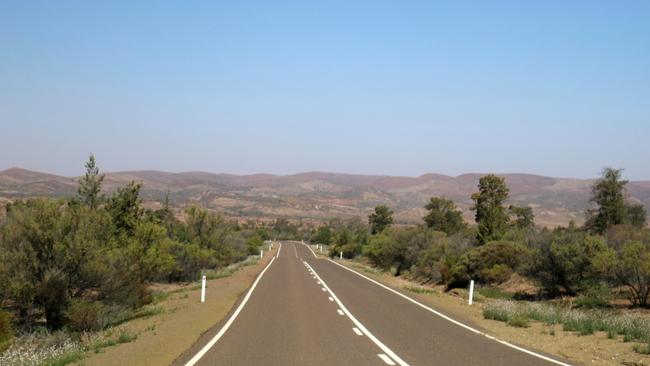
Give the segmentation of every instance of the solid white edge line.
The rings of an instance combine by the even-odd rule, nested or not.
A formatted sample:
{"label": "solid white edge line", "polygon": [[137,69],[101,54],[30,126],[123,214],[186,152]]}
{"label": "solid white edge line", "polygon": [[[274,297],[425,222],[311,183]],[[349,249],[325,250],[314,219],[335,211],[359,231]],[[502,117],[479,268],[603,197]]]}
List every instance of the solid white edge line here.
{"label": "solid white edge line", "polygon": [[398,356],[389,348],[385,345],[378,339],[360,322],[352,315],[334,293],[329,288],[326,283],[307,262],[308,266],[314,273],[322,283],[324,287],[331,295],[334,300],[339,306],[340,308],[356,326],[364,334],[384,352],[393,360],[397,362],[401,366],[410,366]]}
{"label": "solid white edge line", "polygon": [[391,365],[395,365],[395,364],[387,355],[383,354],[377,354],[378,357],[383,360],[386,364]]}
{"label": "solid white edge line", "polygon": [[484,336],[497,342],[514,349],[530,355],[561,366],[572,366],[572,365],[565,363],[515,345],[499,339],[449,317],[405,295],[383,284],[360,273],[352,269],[338,263],[330,259],[327,259],[331,262],[375,284],[427,310],[440,317],[477,334]]}
{"label": "solid white edge line", "polygon": [[353,330],[357,335],[362,336],[363,334],[358,328],[354,327],[353,326]]}
{"label": "solid white edge line", "polygon": [[313,250],[308,244],[300,242],[294,241],[294,243],[299,244],[305,245],[311,252],[315,259],[316,257],[317,259],[317,256]]}
{"label": "solid white edge line", "polygon": [[274,261],[276,257],[273,257],[267,266],[263,270],[257,278],[247,293],[245,297],[239,306],[220,330],[196,355],[185,364],[185,366],[192,366],[198,362],[214,345],[225,333],[234,321],[245,305],[249,299],[253,291],[264,274]]}
{"label": "solid white edge line", "polygon": [[276,254],[276,258],[279,258],[280,252],[282,248],[282,244],[280,242],[279,246],[278,251]]}

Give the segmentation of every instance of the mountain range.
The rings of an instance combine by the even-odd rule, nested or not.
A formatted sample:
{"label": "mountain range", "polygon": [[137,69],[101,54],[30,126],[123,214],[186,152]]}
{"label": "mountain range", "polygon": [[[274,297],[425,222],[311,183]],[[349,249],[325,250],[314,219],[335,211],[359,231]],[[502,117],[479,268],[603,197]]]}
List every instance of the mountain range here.
{"label": "mountain range", "polygon": [[[386,204],[394,210],[396,221],[402,223],[419,223],[424,213],[423,207],[431,196],[441,196],[454,200],[468,221],[472,220],[470,195],[477,190],[478,181],[482,174],[465,174],[454,177],[432,173],[414,177],[363,175],[312,172],[281,176],[268,174],[238,175],[197,172],[172,173],[160,171],[144,170],[106,173],[104,189],[107,193],[131,181],[142,182],[142,197],[148,207],[159,207],[169,191],[171,205],[178,209],[191,204],[198,204],[236,219],[266,221],[279,217],[310,222],[318,222],[337,217],[366,217],[375,205]],[[589,200],[593,180],[585,179],[557,178],[526,174],[498,174],[505,178],[510,191],[509,204],[533,207],[537,224],[550,227],[567,224],[571,220],[583,223],[585,210],[591,207]],[[0,172],[0,203],[34,196],[68,197],[76,194],[78,178],[41,173],[20,168],[11,168]],[[629,200],[650,207],[650,181],[633,181],[628,184]]]}

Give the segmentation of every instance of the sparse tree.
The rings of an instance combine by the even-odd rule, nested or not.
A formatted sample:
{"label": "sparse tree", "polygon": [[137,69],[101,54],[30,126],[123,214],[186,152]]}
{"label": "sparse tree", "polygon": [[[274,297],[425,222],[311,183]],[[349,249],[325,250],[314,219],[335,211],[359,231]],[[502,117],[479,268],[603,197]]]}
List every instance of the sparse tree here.
{"label": "sparse tree", "polygon": [[385,205],[380,205],[375,207],[374,212],[370,214],[368,219],[370,227],[371,234],[376,234],[380,233],[385,229],[390,226],[393,222],[393,211]]}
{"label": "sparse tree", "polygon": [[313,242],[320,244],[328,245],[331,243],[332,237],[332,231],[329,226],[320,226],[316,231],[314,236],[312,239]]}
{"label": "sparse tree", "polygon": [[480,178],[478,186],[479,192],[473,194],[471,197],[475,204],[472,208],[475,212],[475,219],[478,225],[477,241],[481,245],[489,241],[501,239],[507,228],[509,217],[504,203],[508,197],[509,191],[504,179],[493,174],[489,174]]}
{"label": "sparse tree", "polygon": [[637,228],[645,228],[646,224],[647,216],[647,212],[642,204],[632,204],[627,207],[628,220],[630,224]]}
{"label": "sparse tree", "polygon": [[516,228],[523,229],[527,229],[534,228],[534,216],[533,211],[531,207],[522,207],[511,205],[509,209],[511,215],[514,216],[514,224]]}
{"label": "sparse tree", "polygon": [[602,234],[611,226],[622,224],[627,221],[627,206],[625,202],[626,186],[628,181],[621,179],[623,169],[604,168],[601,174],[601,178],[596,181],[592,188],[592,195],[590,200],[598,205],[597,210],[588,210],[586,226],[591,232]]}
{"label": "sparse tree", "polygon": [[144,212],[141,206],[141,200],[139,196],[141,184],[132,181],[124,187],[120,187],[110,198],[107,204],[107,210],[110,214],[117,230],[125,232],[129,234],[133,234],[136,227],[140,221]]}
{"label": "sparse tree", "polygon": [[461,211],[457,209],[457,208],[453,201],[439,197],[431,197],[430,202],[424,207],[429,211],[423,219],[428,227],[434,230],[444,232],[449,235],[456,233],[461,230],[466,226],[463,220]]}
{"label": "sparse tree", "polygon": [[618,251],[610,248],[606,252],[601,254],[595,262],[597,267],[605,274],[609,276],[617,285],[621,285],[627,288],[630,301],[635,305],[640,306],[648,306],[650,295],[650,244],[633,241],[624,244]]}
{"label": "sparse tree", "polygon": [[105,177],[103,174],[99,174],[99,169],[96,164],[95,156],[91,153],[88,160],[85,164],[86,171],[84,177],[79,181],[78,194],[80,201],[94,210],[100,204],[103,198],[101,194],[101,189],[102,183]]}

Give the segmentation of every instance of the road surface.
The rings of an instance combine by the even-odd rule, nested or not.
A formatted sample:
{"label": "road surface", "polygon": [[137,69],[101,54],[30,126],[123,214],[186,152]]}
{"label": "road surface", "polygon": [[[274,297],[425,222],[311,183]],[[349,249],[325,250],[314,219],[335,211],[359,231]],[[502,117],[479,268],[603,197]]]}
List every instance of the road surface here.
{"label": "road surface", "polygon": [[247,294],[224,321],[216,326],[174,363],[178,365],[417,365],[477,365],[486,366],[519,365],[534,366],[567,364],[555,357],[530,351],[492,339],[474,329],[445,318],[422,306],[332,261],[316,257],[308,246],[293,242],[283,242],[277,255],[264,270]]}

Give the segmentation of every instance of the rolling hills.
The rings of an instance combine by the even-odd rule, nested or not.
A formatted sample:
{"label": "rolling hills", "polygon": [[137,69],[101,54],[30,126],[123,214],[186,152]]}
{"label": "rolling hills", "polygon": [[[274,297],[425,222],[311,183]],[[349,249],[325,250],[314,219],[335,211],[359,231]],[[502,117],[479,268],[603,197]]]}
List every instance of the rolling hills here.
{"label": "rolling hills", "polygon": [[[132,180],[143,182],[142,195],[149,207],[159,206],[169,190],[172,206],[179,208],[194,203],[222,212],[227,216],[241,219],[268,220],[280,217],[310,221],[320,221],[335,217],[365,216],[376,204],[386,204],[393,208],[398,222],[409,223],[419,222],[424,212],[423,207],[431,196],[443,196],[455,201],[464,212],[467,219],[472,219],[470,194],[474,192],[481,174],[465,174],[455,177],[436,174],[426,174],[416,177],[378,176],[311,172],[284,176],[265,174],[243,175],[217,174],[202,172],[171,173],[159,171],[145,170],[107,173],[104,188],[108,192]],[[525,174],[503,174],[511,191],[510,204],[529,205],[534,208],[537,224],[548,226],[566,225],[572,219],[579,223],[584,220],[584,210],[590,207],[589,198],[592,180],[584,179],[556,178]],[[11,168],[0,172],[0,201],[4,201],[35,196],[73,196],[76,192],[77,178],[41,173],[18,168]],[[628,189],[631,201],[644,203],[646,208],[650,207],[650,181],[629,182]]]}

